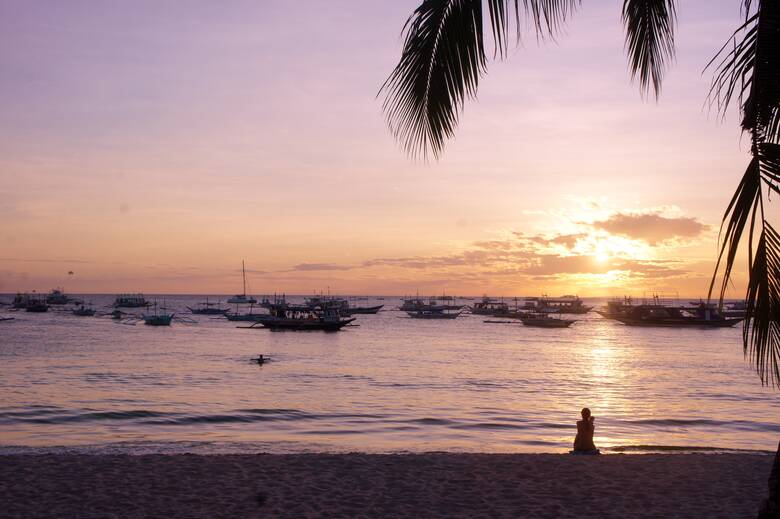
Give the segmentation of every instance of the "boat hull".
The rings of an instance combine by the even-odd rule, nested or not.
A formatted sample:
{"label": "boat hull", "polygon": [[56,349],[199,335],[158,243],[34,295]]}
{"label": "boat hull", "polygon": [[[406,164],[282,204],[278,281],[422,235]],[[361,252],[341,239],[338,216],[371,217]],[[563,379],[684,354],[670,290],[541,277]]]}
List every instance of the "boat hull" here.
{"label": "boat hull", "polygon": [[575,322],[574,320],[554,319],[545,320],[527,319],[521,319],[524,326],[546,328],[566,328],[570,326]]}
{"label": "boat hull", "polygon": [[730,318],[719,320],[689,319],[639,319],[615,316],[611,318],[629,326],[658,327],[683,327],[706,328],[716,328],[733,327],[744,319],[742,318]]}
{"label": "boat hull", "polygon": [[264,327],[273,330],[313,331],[337,331],[345,326],[355,320],[355,318],[344,319],[339,321],[318,320],[290,319],[276,319],[272,318],[258,322]]}
{"label": "boat hull", "polygon": [[445,313],[430,313],[412,312],[408,312],[409,317],[415,319],[454,319],[458,317],[461,313],[453,313],[449,314]]}
{"label": "boat hull", "polygon": [[360,315],[377,314],[385,305],[378,305],[371,307],[353,307],[346,310],[342,311],[342,315]]}
{"label": "boat hull", "polygon": [[144,324],[150,326],[170,326],[173,316],[174,315],[161,315],[159,316],[143,316]]}
{"label": "boat hull", "polygon": [[224,315],[229,312],[229,309],[210,308],[200,309],[195,308],[187,307],[192,314],[201,315]]}

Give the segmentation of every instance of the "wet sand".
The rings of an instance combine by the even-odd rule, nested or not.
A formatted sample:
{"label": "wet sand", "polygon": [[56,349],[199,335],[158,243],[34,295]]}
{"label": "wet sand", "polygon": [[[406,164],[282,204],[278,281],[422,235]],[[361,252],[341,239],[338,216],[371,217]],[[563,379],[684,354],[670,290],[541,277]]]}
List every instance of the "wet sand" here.
{"label": "wet sand", "polygon": [[593,457],[546,454],[465,454],[431,453],[382,455],[355,454],[239,455],[0,455],[0,517],[36,518],[41,517],[101,518],[116,517],[380,517],[755,517],[762,499],[766,497],[772,455],[731,454],[608,455]]}

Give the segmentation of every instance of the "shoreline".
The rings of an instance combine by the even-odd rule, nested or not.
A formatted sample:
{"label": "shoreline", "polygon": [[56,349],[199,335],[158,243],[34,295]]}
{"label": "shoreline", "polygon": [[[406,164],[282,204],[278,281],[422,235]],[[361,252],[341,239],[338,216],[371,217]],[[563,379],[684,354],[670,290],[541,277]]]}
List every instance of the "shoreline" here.
{"label": "shoreline", "polygon": [[767,493],[767,481],[774,456],[767,454],[710,453],[577,456],[562,454],[478,454],[474,453],[346,454],[310,454],[116,455],[59,454],[3,455],[0,465],[0,502],[4,502],[3,517],[269,517],[355,516],[376,517],[471,517],[478,515],[497,517],[583,517],[754,517]]}

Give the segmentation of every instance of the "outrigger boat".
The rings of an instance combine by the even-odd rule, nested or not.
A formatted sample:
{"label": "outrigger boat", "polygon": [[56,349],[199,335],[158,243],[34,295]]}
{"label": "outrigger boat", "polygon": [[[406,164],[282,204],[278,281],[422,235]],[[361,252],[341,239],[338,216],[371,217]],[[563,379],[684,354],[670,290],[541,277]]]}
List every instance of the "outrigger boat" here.
{"label": "outrigger boat", "polygon": [[25,309],[27,306],[31,298],[30,294],[26,293],[17,293],[14,298],[11,304],[12,308],[17,309]]}
{"label": "outrigger boat", "polygon": [[732,327],[745,319],[741,317],[733,318],[727,318],[720,314],[716,309],[704,304],[699,307],[693,308],[663,306],[655,304],[644,304],[633,307],[623,315],[612,317],[616,320],[630,326],[686,327],[702,327],[711,328]]}
{"label": "outrigger boat", "polygon": [[113,304],[113,307],[118,308],[136,308],[147,307],[151,305],[144,297],[142,293],[136,294],[121,294],[117,295]]}
{"label": "outrigger boat", "polygon": [[[173,313],[159,313],[157,304],[156,302],[152,305],[154,309],[154,314],[142,314],[141,318],[144,322],[145,325],[156,326],[170,326],[175,314]],[[160,307],[164,310],[168,310],[164,307]]]}
{"label": "outrigger boat", "polygon": [[365,315],[378,313],[385,305],[367,306],[353,306],[348,299],[328,296],[316,296],[305,299],[305,304],[313,308],[321,308],[330,307],[338,309],[340,316],[347,317],[357,314]]}
{"label": "outrigger boat", "polygon": [[627,296],[622,299],[615,299],[608,301],[604,307],[594,310],[601,316],[609,319],[613,319],[617,317],[626,315],[634,306],[633,299],[629,296]]}
{"label": "outrigger boat", "polygon": [[496,316],[508,313],[509,311],[509,305],[502,300],[501,301],[492,299],[487,296],[484,296],[481,301],[474,303],[470,308],[470,313],[477,315],[487,315]]}
{"label": "outrigger boat", "polygon": [[258,322],[269,318],[272,316],[268,313],[252,313],[253,305],[250,305],[249,312],[245,314],[238,313],[238,308],[234,313],[228,312],[223,314],[226,319],[230,321]]}
{"label": "outrigger boat", "polygon": [[594,306],[586,306],[578,296],[572,295],[567,295],[557,298],[550,298],[545,295],[537,300],[536,306],[539,312],[548,313],[575,314],[585,314],[592,310]]}
{"label": "outrigger boat", "polygon": [[440,308],[425,308],[412,311],[407,311],[408,317],[416,319],[454,319],[461,315],[461,311],[453,312],[448,312]]}
{"label": "outrigger boat", "polygon": [[221,307],[219,302],[215,303],[210,303],[207,297],[205,302],[198,303],[195,309],[194,308],[187,306],[192,314],[207,315],[224,315],[229,312],[229,308],[225,308]]}
{"label": "outrigger boat", "polygon": [[74,308],[72,311],[73,315],[80,316],[94,316],[96,312],[94,308],[86,306],[82,303],[78,308]]}
{"label": "outrigger boat", "polygon": [[45,298],[41,297],[34,298],[30,297],[27,302],[26,306],[24,308],[26,312],[37,313],[43,313],[48,311],[49,305],[45,302]]}
{"label": "outrigger boat", "polygon": [[64,305],[73,301],[67,296],[64,292],[62,288],[53,289],[46,295],[45,302],[50,305]]}
{"label": "outrigger boat", "polygon": [[527,313],[519,317],[524,326],[548,328],[565,328],[570,326],[577,320],[567,319],[563,319],[558,317],[554,317],[546,313]]}
{"label": "outrigger boat", "polygon": [[355,320],[355,318],[342,318],[337,309],[326,305],[323,309],[306,306],[285,305],[273,305],[270,310],[270,316],[250,326],[251,329],[258,325],[274,330],[299,330],[303,331],[310,330],[337,331]]}
{"label": "outrigger boat", "polygon": [[253,297],[249,296],[249,298],[246,293],[246,282],[245,267],[245,263],[242,259],[242,266],[243,288],[243,293],[241,294],[235,295],[227,300],[228,303],[233,304],[256,304],[257,300]]}

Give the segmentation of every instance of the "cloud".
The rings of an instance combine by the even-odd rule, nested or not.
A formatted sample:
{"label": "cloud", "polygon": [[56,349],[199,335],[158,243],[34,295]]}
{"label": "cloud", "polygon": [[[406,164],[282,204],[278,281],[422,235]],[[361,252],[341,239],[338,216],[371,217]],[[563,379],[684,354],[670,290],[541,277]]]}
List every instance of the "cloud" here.
{"label": "cloud", "polygon": [[605,220],[592,222],[594,228],[603,230],[613,234],[644,241],[652,245],[675,239],[696,237],[710,227],[691,217],[676,217],[668,218],[656,213],[625,213],[617,212]]}
{"label": "cloud", "polygon": [[342,265],[326,263],[301,263],[292,267],[291,271],[341,271],[350,270],[356,267],[349,265]]}

